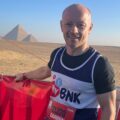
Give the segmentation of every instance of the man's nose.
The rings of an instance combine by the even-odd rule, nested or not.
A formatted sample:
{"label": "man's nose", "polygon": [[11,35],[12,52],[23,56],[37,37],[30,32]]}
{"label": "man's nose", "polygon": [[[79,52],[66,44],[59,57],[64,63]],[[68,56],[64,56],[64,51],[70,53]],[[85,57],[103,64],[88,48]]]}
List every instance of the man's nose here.
{"label": "man's nose", "polygon": [[73,25],[71,29],[71,32],[74,33],[78,33],[79,31],[78,27],[75,25]]}

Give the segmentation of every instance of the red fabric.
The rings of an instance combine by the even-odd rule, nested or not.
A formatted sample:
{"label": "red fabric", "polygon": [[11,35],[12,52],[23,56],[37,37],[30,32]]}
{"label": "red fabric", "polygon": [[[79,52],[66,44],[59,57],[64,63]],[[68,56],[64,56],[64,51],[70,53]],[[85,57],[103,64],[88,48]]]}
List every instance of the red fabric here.
{"label": "red fabric", "polygon": [[120,109],[119,109],[117,117],[117,120],[120,120]]}
{"label": "red fabric", "polygon": [[52,83],[48,82],[39,82],[31,80],[27,80],[26,82],[24,81],[15,83],[17,82],[14,81],[14,77],[7,76],[3,76],[0,80],[0,120],[43,120],[44,115],[48,104],[50,95],[51,93],[51,89]]}
{"label": "red fabric", "polygon": [[101,107],[98,112],[98,119],[96,120],[100,120],[101,118],[101,111],[102,113],[101,109]]}

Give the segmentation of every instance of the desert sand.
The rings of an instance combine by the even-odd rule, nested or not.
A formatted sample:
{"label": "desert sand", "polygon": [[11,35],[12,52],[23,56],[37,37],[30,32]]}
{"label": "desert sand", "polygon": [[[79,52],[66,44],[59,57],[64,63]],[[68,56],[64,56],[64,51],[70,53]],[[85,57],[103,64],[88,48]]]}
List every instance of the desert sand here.
{"label": "desert sand", "polygon": [[[62,44],[48,43],[25,43],[13,41],[0,40],[0,74],[13,75],[17,74],[17,73],[29,71],[37,68],[41,66],[47,65],[48,60],[49,62],[50,55],[53,49],[58,48],[56,47],[62,46]],[[120,85],[120,47],[96,46],[92,46],[94,47],[104,55],[107,56],[107,57],[111,63],[114,69],[115,73],[115,75],[116,85]]]}

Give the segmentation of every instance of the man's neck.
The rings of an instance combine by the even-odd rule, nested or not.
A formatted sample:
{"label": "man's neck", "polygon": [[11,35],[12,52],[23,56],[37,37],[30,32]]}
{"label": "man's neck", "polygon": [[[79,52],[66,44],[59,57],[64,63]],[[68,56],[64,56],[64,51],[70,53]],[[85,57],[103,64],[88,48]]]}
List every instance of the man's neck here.
{"label": "man's neck", "polygon": [[85,46],[81,46],[76,48],[71,48],[67,46],[66,45],[66,50],[68,54],[72,56],[76,56],[80,55],[84,53],[88,50],[90,46],[88,45],[83,45]]}

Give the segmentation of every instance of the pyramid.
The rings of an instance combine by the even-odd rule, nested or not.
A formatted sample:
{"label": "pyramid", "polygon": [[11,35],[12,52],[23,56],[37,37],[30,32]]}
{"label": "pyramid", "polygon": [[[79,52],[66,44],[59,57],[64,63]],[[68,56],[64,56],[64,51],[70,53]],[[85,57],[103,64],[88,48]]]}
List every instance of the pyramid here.
{"label": "pyramid", "polygon": [[37,42],[37,39],[32,35],[30,34],[26,36],[22,41],[23,42]]}
{"label": "pyramid", "polygon": [[18,25],[14,28],[7,34],[2,38],[10,40],[22,41],[24,37],[25,38],[28,34],[27,33],[22,26],[18,24]]}

